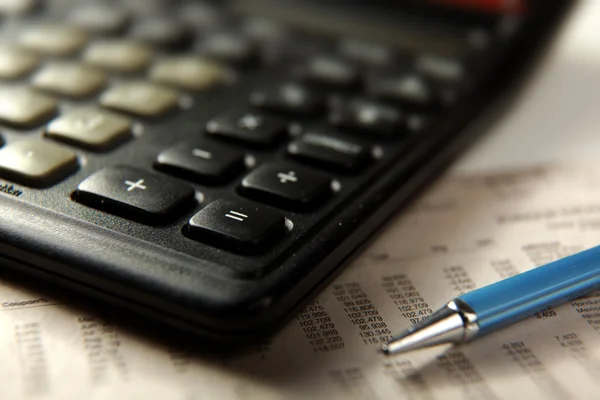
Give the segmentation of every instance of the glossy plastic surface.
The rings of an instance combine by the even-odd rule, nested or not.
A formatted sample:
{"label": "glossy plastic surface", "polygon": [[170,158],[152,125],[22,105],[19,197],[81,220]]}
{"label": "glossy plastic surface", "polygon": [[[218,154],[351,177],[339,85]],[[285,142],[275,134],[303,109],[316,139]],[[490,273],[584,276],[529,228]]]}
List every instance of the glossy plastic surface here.
{"label": "glossy plastic surface", "polygon": [[458,298],[467,303],[477,315],[480,329],[479,334],[484,334],[523,319],[547,308],[567,302],[593,290],[600,288],[600,246],[593,248],[559,260],[463,295]]}

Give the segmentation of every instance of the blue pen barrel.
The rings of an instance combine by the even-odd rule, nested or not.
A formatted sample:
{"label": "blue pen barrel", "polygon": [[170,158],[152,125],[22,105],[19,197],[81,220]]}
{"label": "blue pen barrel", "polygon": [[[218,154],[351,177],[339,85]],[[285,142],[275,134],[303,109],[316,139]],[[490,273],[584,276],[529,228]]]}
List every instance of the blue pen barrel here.
{"label": "blue pen barrel", "polygon": [[458,298],[468,304],[478,316],[479,334],[484,334],[523,319],[549,307],[562,304],[596,289],[600,289],[600,245],[590,249],[537,268],[463,295]]}

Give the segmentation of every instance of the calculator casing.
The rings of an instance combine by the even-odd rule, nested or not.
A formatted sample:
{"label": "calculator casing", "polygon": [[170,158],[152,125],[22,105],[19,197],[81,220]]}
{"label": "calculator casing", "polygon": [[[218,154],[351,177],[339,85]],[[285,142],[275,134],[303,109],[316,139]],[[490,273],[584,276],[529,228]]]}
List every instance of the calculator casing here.
{"label": "calculator casing", "polygon": [[[539,5],[517,43],[505,54],[498,54],[498,74],[450,115],[436,121],[425,138],[417,138],[413,149],[400,160],[380,167],[378,179],[338,207],[334,217],[319,224],[311,233],[283,251],[262,275],[230,272],[227,255],[223,254],[222,263],[210,261],[175,250],[169,234],[161,237],[159,229],[151,242],[127,233],[155,229],[114,216],[106,217],[113,229],[90,222],[97,218],[97,210],[86,211],[82,205],[75,205],[85,218],[77,218],[76,213],[59,211],[67,204],[74,203],[71,197],[78,183],[95,168],[93,159],[76,174],[51,189],[31,189],[14,184],[23,194],[19,197],[5,193],[0,194],[0,264],[4,270],[2,276],[8,279],[13,275],[30,277],[44,285],[58,286],[124,311],[126,315],[139,317],[186,332],[220,341],[242,341],[262,337],[275,331],[307,301],[341,272],[342,268],[392,215],[406,205],[483,132],[486,122],[496,115],[517,86],[518,79],[537,56],[572,2],[556,1]],[[183,114],[170,123],[188,130],[200,120],[205,121],[216,113],[231,108],[233,95],[215,95],[212,103],[193,115]],[[251,87],[262,84],[274,76],[272,69],[268,75],[259,73],[245,79],[238,93],[248,94]],[[126,150],[116,153],[114,164],[129,163],[131,153]],[[166,138],[151,144],[157,150],[166,144]],[[148,129],[177,129],[159,124]],[[172,225],[183,227],[182,219]],[[140,161],[147,165],[152,160],[148,158]]]}

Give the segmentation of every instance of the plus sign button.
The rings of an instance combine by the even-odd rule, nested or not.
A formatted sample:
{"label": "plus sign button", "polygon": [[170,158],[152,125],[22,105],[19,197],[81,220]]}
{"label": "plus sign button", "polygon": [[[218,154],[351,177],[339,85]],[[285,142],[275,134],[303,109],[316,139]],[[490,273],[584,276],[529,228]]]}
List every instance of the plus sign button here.
{"label": "plus sign button", "polygon": [[194,201],[195,193],[193,188],[175,179],[159,175],[140,169],[123,166],[116,166],[103,169],[84,180],[78,187],[76,194],[76,200],[81,203],[117,215],[151,224],[158,224],[167,222],[179,211],[186,210]]}
{"label": "plus sign button", "polygon": [[301,211],[315,207],[327,199],[332,193],[332,177],[319,171],[288,163],[266,163],[257,168],[243,179],[239,191],[245,196],[281,208]]}

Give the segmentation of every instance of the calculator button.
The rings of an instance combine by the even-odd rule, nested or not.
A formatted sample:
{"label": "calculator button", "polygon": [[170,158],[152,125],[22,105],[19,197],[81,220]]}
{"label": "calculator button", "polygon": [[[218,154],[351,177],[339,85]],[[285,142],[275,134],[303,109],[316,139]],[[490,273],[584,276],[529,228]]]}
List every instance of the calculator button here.
{"label": "calculator button", "polygon": [[244,200],[232,200],[220,199],[211,203],[191,218],[188,225],[188,234],[192,238],[223,249],[234,252],[257,252],[275,244],[286,232],[284,216],[278,211],[264,205]]}
{"label": "calculator button", "polygon": [[320,167],[328,168],[345,173],[350,173],[358,171],[367,165],[371,158],[369,147],[347,140],[335,136],[316,133],[307,133],[299,139],[294,141],[288,145],[287,150],[288,154],[298,160]]}
{"label": "calculator button", "polygon": [[85,63],[105,69],[113,72],[124,73],[132,73],[139,72],[147,68],[153,56],[151,48],[144,44],[132,41],[116,40],[107,40],[92,42],[84,52],[83,59]]}
{"label": "calculator button", "polygon": [[77,201],[89,206],[130,219],[138,220],[151,224],[157,224],[167,222],[170,217],[186,209],[193,204],[195,196],[194,188],[172,178],[155,174],[141,169],[123,166],[116,166],[103,169],[89,177],[79,184],[75,196]]}
{"label": "calculator button", "polygon": [[0,14],[9,16],[22,15],[26,14],[35,10],[40,4],[42,0],[0,0]]}
{"label": "calculator button", "polygon": [[226,78],[227,73],[223,66],[212,61],[197,57],[174,57],[160,60],[152,67],[150,74],[150,79],[156,82],[178,87],[185,90],[198,91],[208,89],[224,82]]}
{"label": "calculator button", "polygon": [[100,71],[74,63],[58,62],[48,64],[35,74],[32,79],[32,84],[35,88],[62,96],[74,98],[85,98],[90,97],[98,93],[106,84],[107,78],[104,72]]}
{"label": "calculator button", "polygon": [[405,118],[403,113],[396,108],[379,102],[369,100],[357,99],[347,101],[341,98],[335,98],[330,101],[330,112],[328,118],[329,123],[334,127],[372,134],[382,137],[396,137],[404,131]]}
{"label": "calculator button", "polygon": [[87,39],[85,32],[75,27],[63,25],[37,24],[32,26],[18,37],[17,42],[22,47],[45,55],[56,56],[69,56],[81,50],[85,44]]}
{"label": "calculator button", "polygon": [[88,4],[77,8],[70,13],[68,19],[70,23],[93,34],[102,35],[114,35],[123,32],[127,27],[130,21],[130,16],[126,11],[118,7],[110,7],[104,4]]}
{"label": "calculator button", "polygon": [[51,118],[57,111],[57,104],[55,100],[45,95],[33,91],[27,88],[17,87],[5,87],[0,89],[0,122],[20,128],[26,128],[33,127]]}
{"label": "calculator button", "polygon": [[340,57],[325,55],[313,56],[308,62],[304,71],[306,79],[314,83],[339,88],[351,88],[360,84],[361,76],[359,68],[353,63]]}
{"label": "calculator button", "polygon": [[130,82],[118,84],[111,88],[101,95],[100,102],[102,106],[120,111],[142,117],[157,117],[165,115],[177,107],[178,103],[178,93],[171,89],[143,82]]}
{"label": "calculator button", "polygon": [[90,150],[99,151],[103,151],[108,150],[127,140],[131,137],[131,121],[124,117],[117,115],[92,107],[70,109],[48,125],[45,135],[50,138],[61,141]]}
{"label": "calculator button", "polygon": [[268,89],[255,91],[251,94],[250,101],[253,106],[279,112],[300,115],[309,115],[317,113],[323,110],[324,106],[324,100],[318,93],[304,86],[294,83],[287,83]]}
{"label": "calculator button", "polygon": [[380,67],[390,65],[393,60],[393,53],[389,48],[375,43],[354,39],[348,39],[342,41],[339,46],[339,53],[345,58],[362,64],[376,66]]}
{"label": "calculator button", "polygon": [[215,4],[211,4],[207,2],[200,2],[196,1],[192,2],[187,1],[182,3],[180,7],[178,7],[177,17],[181,20],[198,30],[205,30],[214,29],[223,23],[223,13]]}
{"label": "calculator button", "polygon": [[258,43],[267,44],[275,44],[283,42],[289,38],[289,33],[284,26],[274,21],[262,18],[251,18],[243,22],[241,29],[246,36]]}
{"label": "calculator button", "polygon": [[36,140],[22,140],[11,143],[0,150],[0,176],[6,179],[29,186],[38,187],[43,187],[52,185],[63,179],[77,170],[79,165],[77,159],[76,154],[70,150],[62,147],[53,143]]}
{"label": "calculator button", "polygon": [[199,44],[199,50],[201,54],[209,58],[213,58],[226,63],[238,65],[246,65],[251,64],[256,61],[258,54],[258,49],[254,43],[248,38],[239,34],[226,32],[224,33],[216,33],[211,35]]}
{"label": "calculator button", "polygon": [[244,113],[233,113],[217,117],[208,122],[206,128],[207,133],[224,138],[242,142],[251,145],[262,147],[268,147],[273,145],[280,140],[287,131],[287,124],[285,120],[253,112],[246,112]]}
{"label": "calculator button", "polygon": [[463,63],[457,58],[442,56],[431,54],[425,54],[418,56],[415,60],[415,69],[419,72],[431,79],[442,82],[453,83],[461,81],[465,77],[466,73]]}
{"label": "calculator button", "polygon": [[35,55],[25,50],[9,46],[0,46],[0,79],[12,79],[24,77],[33,71],[39,64],[39,58]]}
{"label": "calculator button", "polygon": [[401,74],[375,78],[370,84],[369,91],[376,97],[387,100],[398,102],[405,105],[428,108],[435,105],[435,94],[433,89],[429,82],[420,75],[413,73]]}
{"label": "calculator button", "polygon": [[164,151],[159,154],[154,167],[160,170],[185,179],[196,181],[201,183],[218,184],[225,183],[238,173],[242,171],[244,167],[244,153],[242,152],[209,140],[201,140],[192,143],[184,142],[180,143],[171,148]]}
{"label": "calculator button", "polygon": [[143,20],[135,25],[130,33],[132,38],[153,46],[159,47],[168,51],[182,49],[190,45],[193,38],[192,30],[186,24],[174,19],[164,18],[153,18]]}
{"label": "calculator button", "polygon": [[302,210],[316,206],[332,194],[331,184],[333,179],[327,174],[314,170],[285,163],[268,163],[260,166],[244,178],[240,187],[240,191],[244,196],[279,207],[297,210]]}
{"label": "calculator button", "polygon": [[412,134],[416,134],[423,131],[431,124],[432,120],[431,116],[423,114],[413,114],[408,116],[406,123],[407,131]]}

